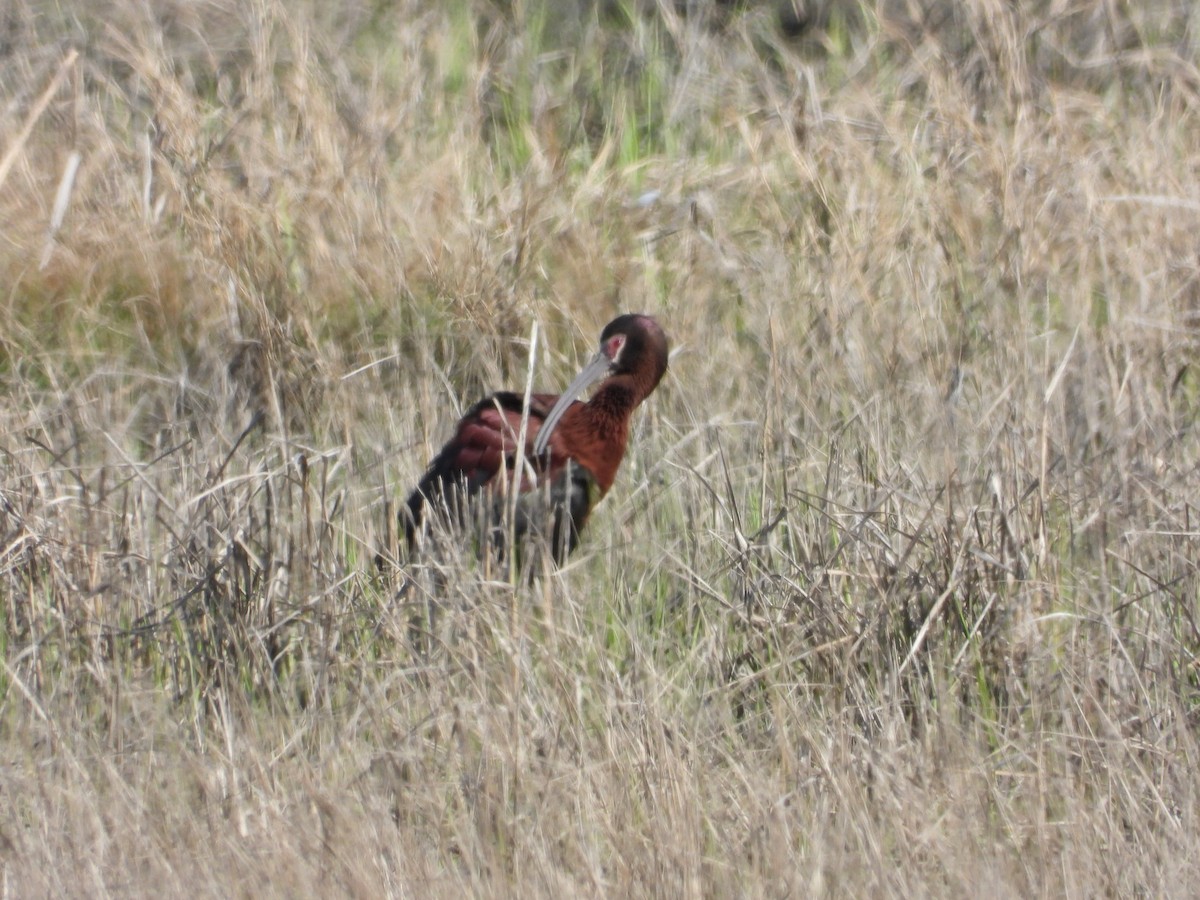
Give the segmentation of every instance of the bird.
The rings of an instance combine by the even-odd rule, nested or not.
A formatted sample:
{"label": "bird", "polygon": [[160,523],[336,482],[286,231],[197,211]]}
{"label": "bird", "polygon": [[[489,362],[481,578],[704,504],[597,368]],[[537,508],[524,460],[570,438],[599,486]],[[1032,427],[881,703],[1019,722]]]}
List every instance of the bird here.
{"label": "bird", "polygon": [[[528,544],[530,530],[542,533],[558,565],[576,548],[581,532],[592,510],[611,488],[627,447],[631,414],[654,391],[667,371],[669,341],[658,320],[646,314],[624,314],[609,322],[601,332],[598,351],[561,395],[531,393],[526,409],[524,393],[499,391],[475,403],[458,422],[450,439],[432,461],[400,512],[410,553],[421,545],[431,519],[462,530],[476,527],[475,534],[503,552],[509,524],[518,544]],[[578,398],[596,381],[602,382],[587,402]],[[525,424],[525,447],[517,453],[523,419]],[[510,491],[515,482],[518,492],[515,504]]]}

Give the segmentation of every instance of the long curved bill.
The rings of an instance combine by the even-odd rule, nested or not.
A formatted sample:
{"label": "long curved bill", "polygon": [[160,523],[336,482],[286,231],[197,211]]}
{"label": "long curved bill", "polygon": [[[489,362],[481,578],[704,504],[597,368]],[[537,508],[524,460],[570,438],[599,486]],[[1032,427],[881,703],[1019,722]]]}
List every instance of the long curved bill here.
{"label": "long curved bill", "polygon": [[562,417],[576,399],[592,384],[607,375],[612,365],[611,361],[607,356],[600,352],[584,367],[558,399],[539,428],[533,448],[534,455],[540,457],[546,450],[553,431]]}

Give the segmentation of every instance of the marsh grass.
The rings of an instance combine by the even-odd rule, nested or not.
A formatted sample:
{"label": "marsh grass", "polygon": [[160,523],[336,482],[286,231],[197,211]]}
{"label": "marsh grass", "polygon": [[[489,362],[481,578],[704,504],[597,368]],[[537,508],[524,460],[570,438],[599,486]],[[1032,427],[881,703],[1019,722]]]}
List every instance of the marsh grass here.
{"label": "marsh grass", "polygon": [[[787,40],[770,5],[681,11],[673,4],[59,3],[14,2],[0,25],[0,374],[1,860],[5,889],[28,895],[794,895],[1194,896],[1198,886],[1196,536],[1197,85],[1196,14],[1185,3],[1081,9],[1050,3],[817,4],[811,31]],[[638,415],[620,479],[565,569],[531,578],[489,570],[470,552],[409,561],[397,550],[395,511],[461,410],[490,389],[523,385],[535,320],[538,386],[563,385],[609,317],[632,309],[659,315],[674,341],[670,375]]]}

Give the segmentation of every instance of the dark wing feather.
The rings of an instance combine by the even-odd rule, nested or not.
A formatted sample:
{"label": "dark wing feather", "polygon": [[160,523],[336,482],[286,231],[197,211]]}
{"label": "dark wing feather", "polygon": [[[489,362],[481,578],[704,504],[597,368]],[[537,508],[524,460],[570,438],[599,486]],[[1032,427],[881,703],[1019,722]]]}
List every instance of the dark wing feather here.
{"label": "dark wing feather", "polygon": [[552,476],[547,507],[547,497],[540,492],[531,492],[522,496],[517,507],[516,532],[519,539],[531,531],[542,534],[548,541],[554,558],[561,564],[577,545],[580,534],[592,509],[602,494],[592,472],[570,459]]}
{"label": "dark wing feather", "polygon": [[[523,408],[523,395],[512,392],[499,392],[475,404],[461,419],[453,436],[434,459],[407,501],[406,536],[411,547],[415,532],[423,520],[426,506],[446,502],[454,509],[463,491],[468,498],[479,492],[501,473],[510,475],[514,466]],[[535,394],[530,397],[526,451],[531,447],[537,432],[556,399],[555,395]],[[550,476],[567,461],[555,458],[552,453]],[[528,490],[531,485],[522,480],[521,491]]]}

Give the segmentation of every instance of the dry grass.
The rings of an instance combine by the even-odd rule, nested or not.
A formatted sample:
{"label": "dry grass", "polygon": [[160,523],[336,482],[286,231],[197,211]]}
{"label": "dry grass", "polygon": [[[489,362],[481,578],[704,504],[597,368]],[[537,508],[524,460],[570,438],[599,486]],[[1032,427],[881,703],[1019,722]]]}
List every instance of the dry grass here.
{"label": "dry grass", "polygon": [[[764,6],[704,21],[630,3],[546,13],[536,3],[60,2],[13,0],[0,22],[0,436],[0,684],[0,863],[5,891],[20,895],[229,895],[1194,896],[1200,889],[1196,526],[1200,171],[1200,15],[1188,4],[1007,3],[830,5],[821,30],[789,45]],[[490,388],[523,384],[531,323],[540,322],[539,385],[561,385],[606,320],[622,309],[659,314],[677,347],[668,379],[638,417],[628,462],[568,569],[535,581],[486,578],[470,557],[380,578],[371,559],[392,538],[391,511],[447,433],[454,412]]]}

